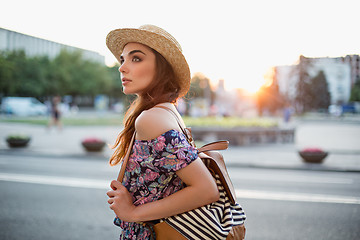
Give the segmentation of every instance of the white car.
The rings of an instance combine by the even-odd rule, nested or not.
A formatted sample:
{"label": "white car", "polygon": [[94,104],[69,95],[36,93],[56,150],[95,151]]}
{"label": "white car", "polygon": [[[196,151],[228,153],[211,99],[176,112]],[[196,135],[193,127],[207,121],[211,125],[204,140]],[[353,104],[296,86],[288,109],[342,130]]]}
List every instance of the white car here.
{"label": "white car", "polygon": [[1,112],[18,116],[31,116],[46,115],[48,111],[48,110],[47,106],[39,101],[35,98],[31,97],[4,97],[2,100],[1,108]]}

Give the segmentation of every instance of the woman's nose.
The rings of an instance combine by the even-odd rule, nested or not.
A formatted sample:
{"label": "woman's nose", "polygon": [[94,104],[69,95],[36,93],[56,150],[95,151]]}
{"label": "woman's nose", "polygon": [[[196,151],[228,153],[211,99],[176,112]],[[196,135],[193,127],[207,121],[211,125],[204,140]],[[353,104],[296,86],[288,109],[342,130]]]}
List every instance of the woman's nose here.
{"label": "woman's nose", "polygon": [[125,63],[122,63],[120,67],[119,68],[119,72],[122,73],[126,72],[127,70]]}

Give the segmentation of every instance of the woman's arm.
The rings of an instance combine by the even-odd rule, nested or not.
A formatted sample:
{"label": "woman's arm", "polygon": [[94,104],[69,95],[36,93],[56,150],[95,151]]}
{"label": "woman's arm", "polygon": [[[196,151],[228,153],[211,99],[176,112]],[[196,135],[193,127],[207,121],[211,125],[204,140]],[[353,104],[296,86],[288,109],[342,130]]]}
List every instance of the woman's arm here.
{"label": "woman's arm", "polygon": [[125,187],[119,182],[114,180],[111,184],[113,190],[108,192],[110,208],[114,211],[119,218],[125,221],[131,222],[148,221],[168,217],[194,209],[216,201],[219,199],[219,193],[215,182],[207,169],[200,159],[197,159],[191,164],[177,172],[178,176],[183,180],[187,187],[163,199],[137,206],[134,206],[132,202],[132,197]]}
{"label": "woman's arm", "polygon": [[[123,185],[119,182],[114,180],[111,184],[112,190],[108,192],[110,207],[120,219],[131,222],[146,221],[168,217],[200,207],[218,200],[219,194],[215,181],[206,167],[199,158],[184,168],[175,173],[180,177],[187,187],[163,199],[137,206],[133,205],[131,195]],[[159,109],[154,110],[152,109],[145,114],[140,115],[141,117],[137,119],[136,129],[137,129],[137,136],[141,139],[152,139],[169,130],[179,128],[176,122],[170,114],[163,110]]]}

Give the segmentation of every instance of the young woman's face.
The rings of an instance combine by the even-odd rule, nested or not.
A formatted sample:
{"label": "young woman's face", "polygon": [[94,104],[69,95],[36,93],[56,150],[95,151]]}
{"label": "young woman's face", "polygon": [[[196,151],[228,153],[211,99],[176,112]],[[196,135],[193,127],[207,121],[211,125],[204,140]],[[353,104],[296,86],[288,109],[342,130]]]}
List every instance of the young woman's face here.
{"label": "young woman's face", "polygon": [[120,57],[120,65],[119,70],[121,77],[123,88],[123,92],[126,94],[141,94],[151,83],[154,78],[155,74],[156,65],[156,61],[154,52],[148,47],[142,44],[138,43],[128,43],[124,48],[122,55]]}

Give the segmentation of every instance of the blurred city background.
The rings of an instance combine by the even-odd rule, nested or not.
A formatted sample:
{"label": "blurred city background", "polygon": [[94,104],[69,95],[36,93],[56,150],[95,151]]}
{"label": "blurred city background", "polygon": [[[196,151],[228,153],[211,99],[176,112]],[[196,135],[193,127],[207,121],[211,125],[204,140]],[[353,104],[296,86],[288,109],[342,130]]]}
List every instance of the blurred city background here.
{"label": "blurred city background", "polygon": [[232,1],[221,3],[213,1],[183,1],[175,7],[164,1],[109,1],[102,3],[87,1],[16,1],[3,1],[0,21],[0,189],[2,193],[0,199],[0,239],[118,239],[119,229],[112,224],[113,212],[108,208],[106,194],[111,180],[116,178],[119,167],[110,167],[107,161],[114,150],[110,147],[122,129],[123,116],[133,97],[123,95],[117,61],[105,47],[106,34],[112,29],[124,27],[137,27],[143,24],[155,24],[169,31],[181,43],[192,73],[190,92],[178,103],[179,111],[192,131],[198,146],[216,140],[230,140],[230,147],[223,154],[240,203],[247,213],[247,239],[315,240],[322,239],[360,239],[360,79],[360,54],[357,1]]}

